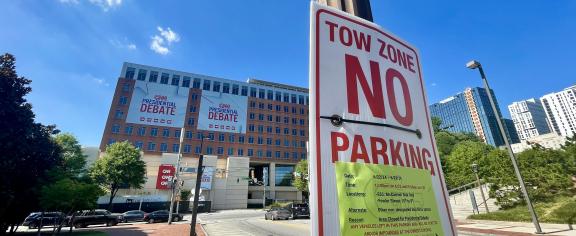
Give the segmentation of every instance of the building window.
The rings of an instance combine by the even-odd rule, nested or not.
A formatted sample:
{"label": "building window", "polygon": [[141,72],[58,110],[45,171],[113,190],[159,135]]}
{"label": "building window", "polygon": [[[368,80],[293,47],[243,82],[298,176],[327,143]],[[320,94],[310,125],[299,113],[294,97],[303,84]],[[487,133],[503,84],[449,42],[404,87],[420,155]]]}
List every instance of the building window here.
{"label": "building window", "polygon": [[276,120],[275,118],[276,122],[280,123],[278,122],[281,122],[281,117],[280,116],[276,116]]}
{"label": "building window", "polygon": [[180,76],[178,75],[174,75],[173,74],[172,79],[171,85],[178,86],[179,86],[180,78]]}
{"label": "building window", "polygon": [[300,109],[300,114],[304,115],[305,113],[305,109],[303,108]]}
{"label": "building window", "polygon": [[284,123],[287,124],[289,123],[289,117],[284,117]]}
{"label": "building window", "polygon": [[234,143],[235,141],[235,135],[233,134],[229,134],[229,141],[230,143]]}
{"label": "building window", "polygon": [[133,130],[133,126],[126,126],[125,129],[125,134],[128,135],[132,135]]}
{"label": "building window", "polygon": [[304,119],[300,119],[299,122],[300,125],[305,125],[305,120]]}
{"label": "building window", "polygon": [[288,103],[289,101],[289,94],[288,93],[284,93],[283,96],[283,102],[284,102]]}
{"label": "building window", "polygon": [[210,146],[208,146],[206,152],[209,156],[210,155],[213,153],[213,148]]}
{"label": "building window", "polygon": [[248,131],[253,132],[254,132],[255,128],[256,127],[252,124],[249,124]]}
{"label": "building window", "polygon": [[200,146],[196,146],[195,149],[195,154],[200,154],[201,152],[201,147]]}
{"label": "building window", "polygon": [[258,158],[262,158],[263,154],[262,150],[258,149],[260,150],[257,150],[257,156]]}
{"label": "building window", "polygon": [[148,142],[147,149],[149,151],[155,151],[156,147],[156,144],[153,142]]}
{"label": "building window", "polygon": [[217,154],[219,155],[223,155],[224,151],[224,148],[220,146],[218,147],[217,148]]}
{"label": "building window", "polygon": [[174,137],[176,138],[180,138],[181,132],[181,130],[177,129],[176,129],[174,133]]}
{"label": "building window", "polygon": [[298,119],[294,118],[292,118],[292,124],[297,124],[298,123]]}
{"label": "building window", "polygon": [[190,106],[190,107],[189,111],[192,112],[196,112],[197,109],[196,106]]}
{"label": "building window", "polygon": [[263,143],[263,138],[260,136],[258,136],[257,139],[257,144],[262,145]]}
{"label": "building window", "polygon": [[190,84],[191,78],[186,76],[183,76],[182,88],[183,87],[190,87]]}
{"label": "building window", "polygon": [[137,80],[144,81],[145,79],[147,74],[147,70],[141,69],[139,69]]}
{"label": "building window", "polygon": [[247,96],[247,92],[248,90],[247,86],[242,86],[241,89],[241,96]]}
{"label": "building window", "polygon": [[191,145],[187,144],[184,146],[183,152],[186,153],[190,153],[191,151]]}
{"label": "building window", "polygon": [[160,151],[163,152],[167,152],[167,144],[165,143],[161,143],[160,147]]}
{"label": "building window", "polygon": [[255,114],[254,113],[250,113],[249,115],[249,119],[253,120],[254,118],[255,120]]}
{"label": "building window", "polygon": [[119,133],[120,131],[120,125],[116,124],[114,124],[111,129],[111,132],[115,134]]}
{"label": "building window", "polygon": [[127,67],[126,74],[125,73],[125,78],[130,79],[134,79],[135,72],[135,68],[131,67]]}
{"label": "building window", "polygon": [[242,135],[240,135],[238,139],[239,144],[240,143],[244,143],[245,141],[245,137]]}
{"label": "building window", "polygon": [[292,109],[291,110],[294,115],[295,113],[296,115],[297,111],[296,107],[292,107]]}
{"label": "building window", "polygon": [[300,141],[300,145],[302,148],[306,147],[306,141]]}
{"label": "building window", "polygon": [[304,105],[305,102],[304,97],[303,95],[299,95],[298,98],[298,104]]}
{"label": "building window", "polygon": [[272,145],[272,139],[271,138],[267,138],[266,140],[266,144],[268,145]]}
{"label": "building window", "polygon": [[149,79],[149,83],[150,82],[156,83],[158,78],[158,72],[156,71],[151,71]]}
{"label": "building window", "polygon": [[284,134],[287,135],[289,134],[289,128],[284,128]]}
{"label": "building window", "polygon": [[243,152],[244,150],[241,148],[239,148],[237,152],[238,154],[238,156],[243,156],[244,155]]}
{"label": "building window", "polygon": [[250,89],[250,97],[255,97],[257,96],[256,92],[257,94],[257,89],[252,87]]}
{"label": "building window", "polygon": [[225,134],[224,133],[220,133],[219,136],[219,140],[220,142],[224,142],[225,140]]}
{"label": "building window", "polygon": [[264,128],[263,125],[258,125],[258,131],[259,133],[263,133]]}
{"label": "building window", "polygon": [[276,139],[275,141],[275,145],[278,146],[282,145],[281,144],[281,140],[280,139]]}
{"label": "building window", "polygon": [[143,142],[141,141],[136,141],[135,144],[134,144],[137,149],[142,150],[143,148]]}
{"label": "building window", "polygon": [[263,121],[264,119],[264,114],[259,114],[258,119],[258,120]]}
{"label": "building window", "polygon": [[282,99],[282,93],[277,91],[275,95],[275,101],[281,101]]}
{"label": "building window", "polygon": [[126,83],[124,83],[122,87],[122,92],[130,92],[130,84]]}
{"label": "building window", "polygon": [[247,153],[249,157],[250,155],[250,157],[253,156],[253,149],[248,149]]}
{"label": "building window", "polygon": [[140,127],[138,130],[138,135],[140,136],[144,136],[146,133],[146,127]]}
{"label": "building window", "polygon": [[288,106],[284,106],[284,112],[288,113],[289,111],[289,107]]}
{"label": "building window", "polygon": [[265,97],[265,91],[267,90],[263,89],[259,89],[258,97],[261,99],[264,99]]}
{"label": "building window", "polygon": [[189,118],[187,123],[189,126],[193,126],[195,123],[195,118]]}
{"label": "building window", "polygon": [[192,88],[199,89],[200,87],[201,81],[202,80],[198,78],[194,78],[193,81]]}
{"label": "building window", "polygon": [[291,97],[291,103],[292,103],[296,104],[297,102],[297,98],[295,94],[292,94]]}
{"label": "building window", "polygon": [[239,94],[239,85],[235,84],[233,84],[232,87],[232,94],[237,95]]}
{"label": "building window", "polygon": [[166,73],[162,73],[161,76],[160,83],[163,84],[168,84],[169,76],[170,75]]}
{"label": "building window", "polygon": [[264,109],[264,103],[259,103],[258,109],[259,108],[260,109]]}
{"label": "building window", "polygon": [[281,132],[281,128],[279,127],[277,127],[275,128],[276,134],[280,134]]}
{"label": "building window", "polygon": [[169,132],[170,134],[169,129],[165,128],[164,128],[162,134],[163,137],[169,137]]}
{"label": "building window", "polygon": [[296,129],[292,129],[292,135],[297,136],[298,134],[298,130]]}
{"label": "building window", "polygon": [[199,96],[195,93],[193,93],[191,97],[192,97],[192,101],[196,101],[198,97]]}
{"label": "building window", "polygon": [[214,133],[210,132],[209,134],[208,132],[208,139],[210,140],[214,140]]}
{"label": "building window", "polygon": [[248,141],[249,144],[253,144],[254,142],[254,138],[251,136],[249,136]]}
{"label": "building window", "polygon": [[209,80],[204,80],[203,85],[203,90],[209,91],[211,86],[211,81]]}
{"label": "building window", "polygon": [[273,92],[272,90],[267,90],[267,98],[268,100],[272,100],[274,99]]}
{"label": "building window", "polygon": [[213,91],[216,92],[220,92],[220,83],[221,82],[215,81],[213,85]]}
{"label": "building window", "polygon": [[158,133],[158,128],[151,128],[150,136],[156,137]]}
{"label": "building window", "polygon": [[271,126],[267,126],[266,129],[267,133],[272,133],[272,127]]}
{"label": "building window", "polygon": [[305,130],[300,130],[300,136],[305,136]]}
{"label": "building window", "polygon": [[173,144],[172,148],[172,152],[174,153],[178,153],[179,151],[179,144],[175,143],[177,144]]}
{"label": "building window", "polygon": [[286,147],[290,147],[290,141],[287,139],[285,139],[284,142],[284,146]]}
{"label": "building window", "polygon": [[228,147],[228,152],[227,153],[229,156],[234,154],[234,148],[230,147],[229,149]]}
{"label": "building window", "polygon": [[290,165],[276,165],[275,172],[275,185],[278,186],[292,186],[292,182],[293,178],[292,174],[294,171],[294,166]]}
{"label": "building window", "polygon": [[122,119],[123,117],[123,111],[119,110],[116,110],[115,113],[115,119]]}
{"label": "building window", "polygon": [[188,139],[192,139],[193,135],[192,131],[186,131],[185,138]]}
{"label": "building window", "polygon": [[275,154],[275,158],[280,158],[281,156],[281,152],[280,151],[276,151]]}
{"label": "building window", "polygon": [[230,93],[230,84],[228,83],[223,83],[223,87],[222,92],[225,93]]}
{"label": "building window", "polygon": [[285,152],[284,155],[284,159],[289,159],[290,157],[290,153],[289,152]]}
{"label": "building window", "polygon": [[127,97],[125,96],[121,96],[118,103],[120,104],[118,105],[126,105],[127,103]]}

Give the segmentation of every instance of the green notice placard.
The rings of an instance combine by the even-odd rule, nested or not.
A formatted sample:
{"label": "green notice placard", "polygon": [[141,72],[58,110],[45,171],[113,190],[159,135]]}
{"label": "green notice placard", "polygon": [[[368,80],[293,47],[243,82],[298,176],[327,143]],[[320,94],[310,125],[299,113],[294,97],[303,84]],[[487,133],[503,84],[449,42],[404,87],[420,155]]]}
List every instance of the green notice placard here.
{"label": "green notice placard", "polygon": [[356,235],[407,235],[430,236],[444,235],[440,221],[431,179],[430,171],[410,168],[383,165],[343,162],[336,162],[336,168],[340,229],[341,235],[351,236]]}

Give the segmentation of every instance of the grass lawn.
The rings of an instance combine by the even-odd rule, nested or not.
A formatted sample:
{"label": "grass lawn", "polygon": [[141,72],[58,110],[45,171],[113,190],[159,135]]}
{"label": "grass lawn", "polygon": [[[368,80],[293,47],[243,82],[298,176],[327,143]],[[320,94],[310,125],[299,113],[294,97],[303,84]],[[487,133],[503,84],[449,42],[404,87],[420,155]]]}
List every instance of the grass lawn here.
{"label": "grass lawn", "polygon": [[[468,219],[483,220],[508,221],[531,222],[531,217],[527,206],[518,206],[510,209],[502,210],[497,211],[486,214],[485,213],[481,214],[473,215],[469,216]],[[568,197],[559,197],[550,202],[542,203],[536,203],[535,208],[539,218],[540,222],[547,223],[555,223],[564,224],[567,222],[565,220],[558,217],[553,212],[572,199]]]}

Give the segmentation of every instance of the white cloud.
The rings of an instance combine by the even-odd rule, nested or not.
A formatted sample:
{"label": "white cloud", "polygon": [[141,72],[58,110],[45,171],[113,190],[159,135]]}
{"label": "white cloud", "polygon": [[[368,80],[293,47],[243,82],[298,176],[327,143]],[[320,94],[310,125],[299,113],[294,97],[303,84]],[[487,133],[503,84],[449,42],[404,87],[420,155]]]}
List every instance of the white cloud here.
{"label": "white cloud", "polygon": [[[115,8],[121,5],[122,4],[122,0],[89,0],[89,2],[102,8],[102,10],[107,11],[111,9]],[[72,1],[78,1],[76,0],[71,0]],[[69,0],[65,0],[65,1],[69,1]]]}
{"label": "white cloud", "polygon": [[172,31],[169,27],[165,29],[159,26],[157,28],[160,34],[157,34],[151,37],[152,40],[150,44],[150,49],[157,53],[162,55],[166,55],[170,53],[170,49],[168,47],[173,43],[178,42],[180,41],[180,37],[176,32]]}
{"label": "white cloud", "polygon": [[437,86],[437,84],[435,83],[431,83],[432,88],[433,87]]}
{"label": "white cloud", "polygon": [[[103,79],[94,78],[93,76],[92,81],[95,83],[99,86],[103,86],[108,87],[109,85],[110,84]],[[90,74],[88,77],[92,77]]]}
{"label": "white cloud", "polygon": [[137,48],[137,47],[134,43],[130,42],[129,42],[127,38],[125,38],[122,40],[113,39],[109,40],[110,44],[117,48],[121,49],[136,50]]}

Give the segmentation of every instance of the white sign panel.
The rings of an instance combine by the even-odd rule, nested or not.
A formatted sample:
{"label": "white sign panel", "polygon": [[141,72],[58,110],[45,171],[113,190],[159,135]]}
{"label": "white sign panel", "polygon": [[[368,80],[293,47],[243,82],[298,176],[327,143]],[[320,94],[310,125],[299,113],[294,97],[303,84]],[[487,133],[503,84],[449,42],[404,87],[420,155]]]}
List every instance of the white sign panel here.
{"label": "white sign panel", "polygon": [[310,108],[310,194],[312,235],[455,235],[456,231],[447,196],[447,192],[432,130],[422,78],[418,51],[408,43],[375,24],[313,1],[311,5],[310,76],[311,103]]}
{"label": "white sign panel", "polygon": [[210,91],[202,91],[202,95],[197,129],[203,130],[238,133],[245,133],[247,111],[247,97],[236,95]]}
{"label": "white sign panel", "polygon": [[151,83],[143,81],[135,81],[135,84],[126,121],[128,123],[174,127],[183,127],[186,114],[188,99],[189,88],[155,83]]}
{"label": "white sign panel", "polygon": [[211,190],[212,185],[212,181],[214,173],[214,167],[204,167],[202,174],[201,183],[201,189],[207,190]]}

